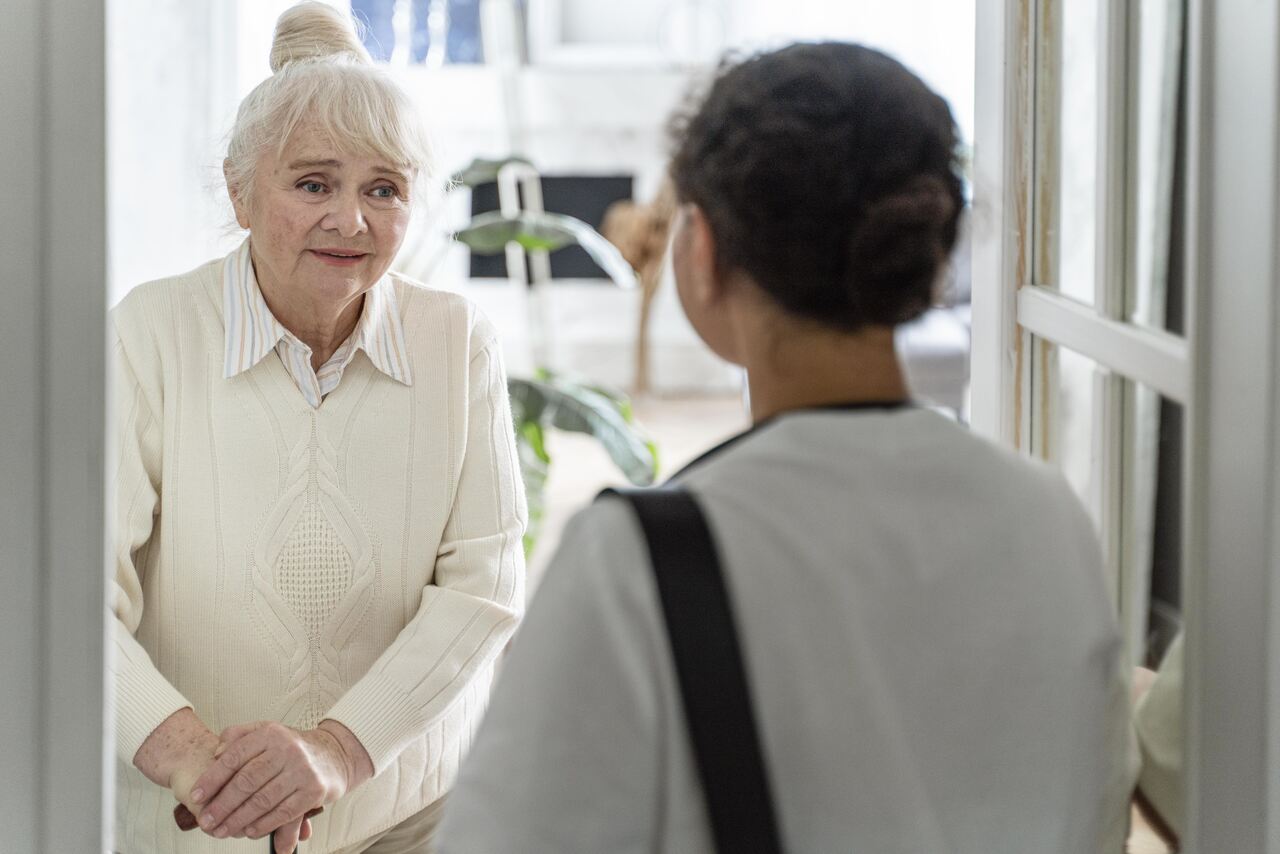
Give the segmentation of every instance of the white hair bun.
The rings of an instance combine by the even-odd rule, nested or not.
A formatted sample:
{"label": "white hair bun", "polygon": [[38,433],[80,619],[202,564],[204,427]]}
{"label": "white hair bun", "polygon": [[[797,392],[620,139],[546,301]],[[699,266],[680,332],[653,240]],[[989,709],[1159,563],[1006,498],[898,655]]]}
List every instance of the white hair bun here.
{"label": "white hair bun", "polygon": [[318,0],[305,0],[283,11],[277,21],[270,57],[270,66],[273,73],[294,62],[322,59],[333,57],[344,57],[356,62],[371,63],[371,58],[357,34],[353,20],[350,15]]}

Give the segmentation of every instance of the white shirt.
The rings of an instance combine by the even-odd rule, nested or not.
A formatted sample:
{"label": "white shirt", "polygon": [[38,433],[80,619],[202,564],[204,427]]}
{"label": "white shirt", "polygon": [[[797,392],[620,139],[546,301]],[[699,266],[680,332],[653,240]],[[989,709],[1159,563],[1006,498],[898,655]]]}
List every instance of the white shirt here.
{"label": "white shirt", "polygon": [[[1090,521],[1058,473],[990,444],[929,410],[812,410],[785,415],[705,459],[677,479],[699,497],[720,549],[743,646],[786,852],[979,853],[1122,851],[1131,781],[1128,701],[1121,646]],[[682,716],[666,637],[641,532],[625,504],[606,500],[587,508],[572,522],[506,662],[487,718],[445,810],[441,854],[705,852],[713,850]]]}
{"label": "white shirt", "polygon": [[290,377],[311,406],[319,407],[323,398],[336,388],[344,372],[358,351],[364,351],[375,368],[403,385],[412,385],[411,357],[407,351],[400,311],[391,278],[385,276],[365,293],[360,318],[354,331],[316,372],[311,365],[312,349],[279,322],[269,308],[257,282],[250,255],[250,239],[246,238],[223,264],[224,379],[230,379],[252,368],[274,350]]}

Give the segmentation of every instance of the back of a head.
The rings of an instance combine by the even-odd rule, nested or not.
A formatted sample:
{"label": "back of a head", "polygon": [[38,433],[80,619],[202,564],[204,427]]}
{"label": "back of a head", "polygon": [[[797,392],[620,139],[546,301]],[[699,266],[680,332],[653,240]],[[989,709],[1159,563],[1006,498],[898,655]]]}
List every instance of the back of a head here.
{"label": "back of a head", "polygon": [[351,15],[316,0],[305,0],[287,9],[278,19],[270,54],[271,75],[242,100],[230,138],[226,160],[226,178],[231,191],[246,201],[252,194],[258,157],[271,146],[282,152],[293,132],[304,124],[318,129],[339,149],[377,156],[420,178],[429,175],[433,166],[431,144],[411,99],[372,60],[360,39]]}
{"label": "back of a head", "polygon": [[958,136],[948,104],[901,64],[879,51],[848,43],[803,43],[723,66],[705,98],[693,111],[672,121],[674,149],[671,172],[680,201],[696,203],[706,215],[716,240],[719,265],[744,272],[788,312],[843,330],[901,324],[921,315],[933,302],[940,272],[954,244],[964,198],[957,160]]}

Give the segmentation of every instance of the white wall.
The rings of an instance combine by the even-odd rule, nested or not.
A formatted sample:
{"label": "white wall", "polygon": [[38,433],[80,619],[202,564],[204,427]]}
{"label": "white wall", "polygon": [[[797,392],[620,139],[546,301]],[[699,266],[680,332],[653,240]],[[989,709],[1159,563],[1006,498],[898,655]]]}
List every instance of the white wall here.
{"label": "white wall", "polygon": [[[274,21],[292,0],[113,0],[109,6],[112,303],[138,282],[186,270],[229,249],[240,236],[225,229],[231,215],[218,179],[224,138],[239,100],[269,73],[267,61]],[[602,174],[623,172],[636,175],[638,198],[650,198],[661,181],[666,161],[665,121],[703,69],[594,65],[532,66],[521,71],[518,84],[523,116],[521,151],[548,173]],[[788,0],[719,0],[725,46],[750,50],[798,39],[846,39],[863,41],[898,56],[950,100],[965,139],[972,129],[974,0]],[[392,72],[418,101],[437,138],[444,172],[455,171],[475,157],[509,154],[499,74],[493,67],[455,66],[438,70],[393,67]],[[552,298],[561,368],[589,372],[600,381],[629,384],[638,297],[612,290],[557,284]],[[672,299],[661,298],[653,323],[654,381],[658,390],[731,389],[738,381],[697,340]],[[468,293],[490,311],[507,341],[508,360],[518,367],[523,359],[524,318],[499,286],[467,282],[467,253],[460,248],[450,252],[432,277],[432,284]],[[456,196],[447,213],[429,211],[432,226],[460,225],[468,215],[465,194]],[[594,16],[566,28],[574,38],[590,38]],[[594,0],[590,7],[627,9],[634,0]],[[604,40],[618,36],[602,23]]]}
{"label": "white wall", "polygon": [[220,0],[111,0],[107,5],[108,136],[110,255],[110,305],[143,281],[186,271],[220,252],[229,243],[223,229],[231,214],[218,189],[222,142],[238,100],[233,90],[234,17]]}
{"label": "white wall", "polygon": [[975,0],[784,0],[730,0],[730,45],[744,47],[765,47],[796,40],[852,40],[885,51],[912,69],[950,102],[964,140],[972,141],[974,101]]}
{"label": "white wall", "polygon": [[[275,19],[292,0],[110,0],[108,10],[110,186],[112,301],[143,280],[187,269],[228,246],[228,211],[219,182],[222,149],[238,101],[269,73],[267,58]],[[886,50],[908,64],[951,101],[964,138],[972,138],[974,0],[789,0],[719,0],[728,47],[754,49],[797,39],[853,39]],[[665,155],[663,123],[684,92],[690,75],[672,70],[639,74],[590,66],[575,71],[550,69],[522,78],[531,152],[545,170],[607,171],[628,164],[639,174],[642,197],[655,189]],[[419,73],[402,74],[402,83],[420,97],[440,141],[448,169],[478,154],[504,154],[500,92],[495,75],[488,69],[458,67],[436,77]],[[591,7],[628,7],[632,0],[597,0]]]}

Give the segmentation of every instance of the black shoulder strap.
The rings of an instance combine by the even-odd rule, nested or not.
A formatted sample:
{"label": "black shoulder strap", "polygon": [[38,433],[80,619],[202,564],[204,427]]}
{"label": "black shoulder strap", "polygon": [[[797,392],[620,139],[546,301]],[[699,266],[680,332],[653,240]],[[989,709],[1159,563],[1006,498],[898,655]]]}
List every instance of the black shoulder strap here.
{"label": "black shoulder strap", "polygon": [[614,494],[630,502],[645,534],[670,642],[687,724],[703,789],[716,848],[720,854],[781,854],[780,838],[745,671],[720,562],[704,516],[692,494],[676,487],[636,490],[606,490],[602,495]]}

